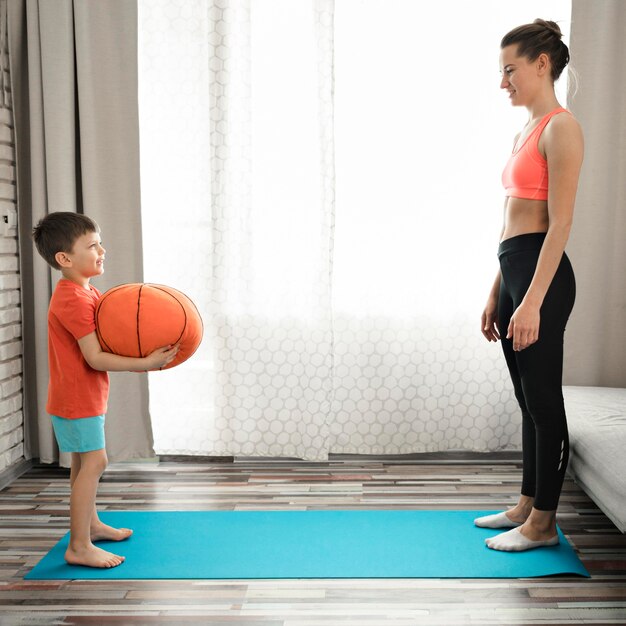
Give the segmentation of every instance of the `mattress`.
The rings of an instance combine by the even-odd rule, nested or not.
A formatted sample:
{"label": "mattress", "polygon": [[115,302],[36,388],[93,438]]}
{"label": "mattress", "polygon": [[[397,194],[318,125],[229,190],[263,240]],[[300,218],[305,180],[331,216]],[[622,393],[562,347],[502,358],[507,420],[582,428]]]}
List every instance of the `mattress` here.
{"label": "mattress", "polygon": [[618,388],[566,386],[563,391],[567,416],[570,442],[570,456],[568,471],[576,481],[623,533],[626,532],[626,389]]}

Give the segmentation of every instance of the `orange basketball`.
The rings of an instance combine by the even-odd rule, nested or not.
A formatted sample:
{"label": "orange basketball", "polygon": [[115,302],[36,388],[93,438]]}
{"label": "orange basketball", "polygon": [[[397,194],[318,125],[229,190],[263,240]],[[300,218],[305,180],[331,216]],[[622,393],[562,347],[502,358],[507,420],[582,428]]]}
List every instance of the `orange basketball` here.
{"label": "orange basketball", "polygon": [[197,349],[201,341],[203,333],[202,320],[193,302],[181,292],[168,286],[144,283],[122,284],[105,292],[99,301],[96,311],[96,330],[100,344],[104,351],[127,357],[145,357],[156,349],[169,345],[181,344],[175,359],[161,369],[171,368],[187,360]]}

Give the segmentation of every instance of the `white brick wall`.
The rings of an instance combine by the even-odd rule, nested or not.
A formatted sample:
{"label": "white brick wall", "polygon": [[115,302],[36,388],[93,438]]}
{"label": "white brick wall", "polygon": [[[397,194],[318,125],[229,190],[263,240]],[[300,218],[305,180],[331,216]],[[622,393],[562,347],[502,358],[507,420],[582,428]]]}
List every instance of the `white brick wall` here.
{"label": "white brick wall", "polygon": [[[19,266],[17,233],[8,235],[4,232],[2,216],[7,209],[16,209],[14,127],[10,95],[8,91],[9,80],[4,80],[6,94],[0,93],[0,472],[11,466],[19,463],[23,458],[22,340]],[[6,52],[0,50],[0,54],[4,53],[5,79],[8,66]],[[0,40],[7,41],[3,36]]]}

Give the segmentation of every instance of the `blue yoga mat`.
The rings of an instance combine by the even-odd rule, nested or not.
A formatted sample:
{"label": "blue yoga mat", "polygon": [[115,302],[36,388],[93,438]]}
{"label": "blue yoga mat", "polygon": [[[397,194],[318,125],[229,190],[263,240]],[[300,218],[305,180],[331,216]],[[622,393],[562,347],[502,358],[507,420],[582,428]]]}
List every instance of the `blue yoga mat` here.
{"label": "blue yoga mat", "polygon": [[63,558],[68,542],[69,532],[25,578],[31,580],[62,579],[290,579],[313,578],[521,578],[565,574],[589,575],[561,532],[559,545],[517,553],[497,552],[486,547],[483,540],[500,532],[473,526],[473,519],[492,511],[354,511],[258,511],[236,512],[194,511],[168,512],[102,512],[101,519],[112,526],[133,528],[134,536],[123,542],[98,542],[100,547],[125,556],[125,563],[110,570],[67,565]]}

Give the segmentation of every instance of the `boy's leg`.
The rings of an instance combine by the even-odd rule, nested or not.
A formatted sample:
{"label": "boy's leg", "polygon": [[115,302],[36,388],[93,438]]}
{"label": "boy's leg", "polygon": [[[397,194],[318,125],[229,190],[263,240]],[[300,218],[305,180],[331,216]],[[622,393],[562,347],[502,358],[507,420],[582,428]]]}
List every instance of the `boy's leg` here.
{"label": "boy's leg", "polygon": [[[125,528],[116,529],[101,522],[98,516],[96,507],[94,502],[93,511],[90,522],[90,536],[92,542],[105,540],[110,541],[120,541],[126,539],[132,534],[132,530]],[[81,467],[81,453],[72,452],[72,456],[70,478],[70,485],[73,486]],[[105,458],[105,466],[106,464],[106,456]]]}
{"label": "boy's leg", "polygon": [[80,467],[72,458],[72,472],[71,476],[72,486],[70,501],[70,540],[68,548],[65,554],[65,560],[71,564],[105,568],[117,566],[124,561],[124,557],[103,550],[93,545],[91,538],[91,522],[94,511],[98,482],[106,466],[107,461],[105,449],[73,454],[79,454]]}
{"label": "boy's leg", "polygon": [[81,464],[80,457],[80,453],[76,452],[71,452],[71,459],[70,482],[70,487],[73,487],[74,482],[78,473],[80,470]]}

